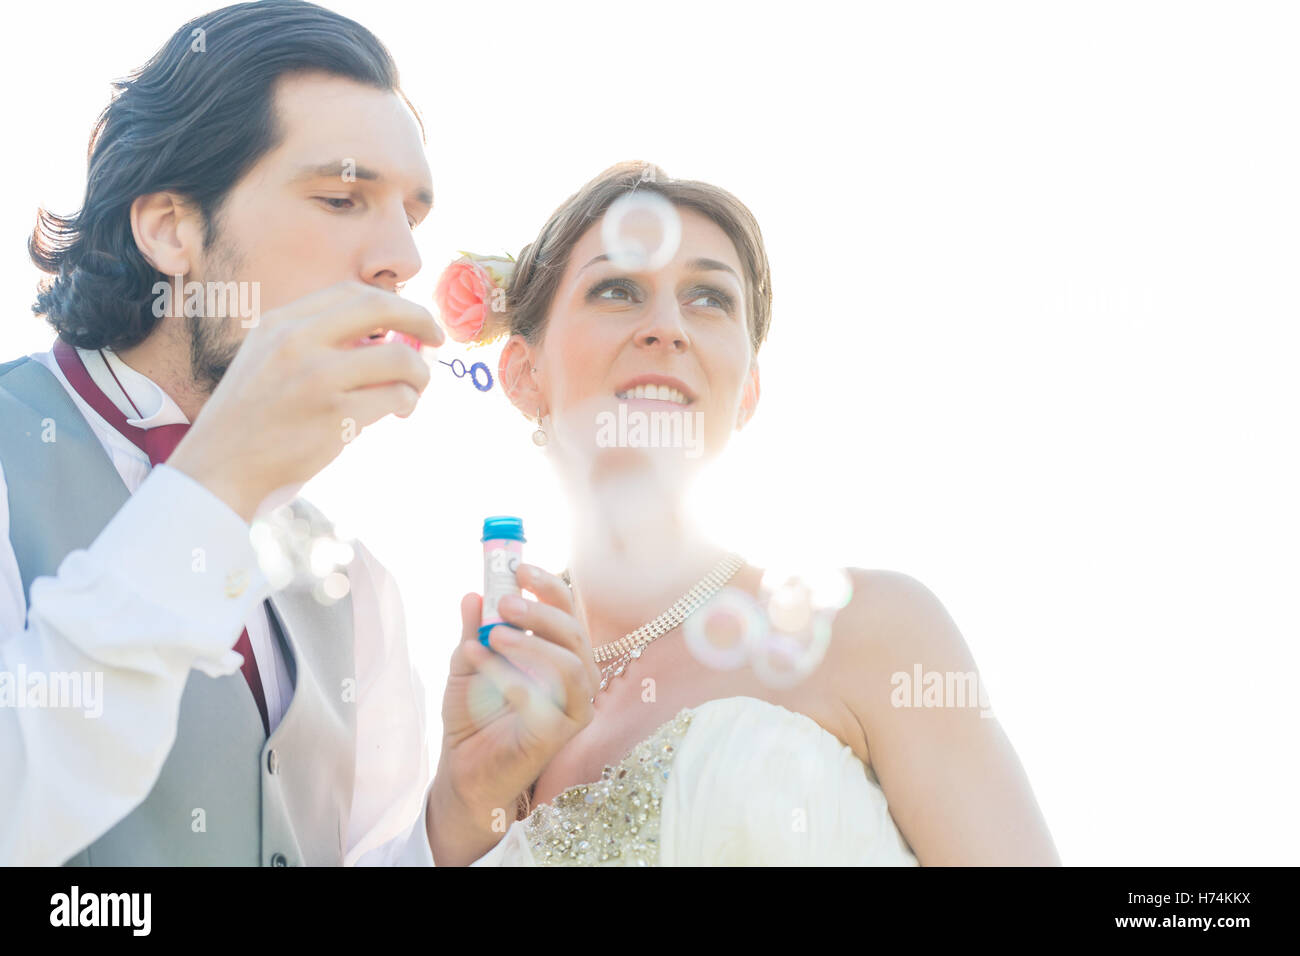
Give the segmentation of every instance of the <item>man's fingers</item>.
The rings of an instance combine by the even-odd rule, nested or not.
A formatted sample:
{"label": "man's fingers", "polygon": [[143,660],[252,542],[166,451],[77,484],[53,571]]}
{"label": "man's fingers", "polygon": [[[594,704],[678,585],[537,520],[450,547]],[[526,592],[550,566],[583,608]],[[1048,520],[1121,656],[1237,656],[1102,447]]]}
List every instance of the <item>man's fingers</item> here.
{"label": "man's fingers", "polygon": [[343,406],[345,413],[339,424],[341,440],[345,442],[355,437],[356,433],[390,413],[404,417],[412,411],[420,396],[409,384],[399,382],[354,390],[345,394]]}
{"label": "man's fingers", "polygon": [[269,328],[281,323],[290,322],[336,305],[356,296],[363,284],[353,281],[343,281],[313,292],[277,309],[272,310],[259,317],[259,326]]}
{"label": "man's fingers", "polygon": [[314,340],[332,346],[350,345],[378,329],[401,331],[413,336],[426,345],[437,347],[443,343],[445,335],[428,310],[415,303],[378,288],[358,284],[353,295],[322,310],[311,319],[310,327],[304,331]]}
{"label": "man's fingers", "polygon": [[396,381],[405,381],[421,393],[427,385],[431,372],[427,362],[408,346],[394,342],[362,346],[345,350],[335,350],[322,359],[318,367],[322,377],[330,386],[343,391]]}

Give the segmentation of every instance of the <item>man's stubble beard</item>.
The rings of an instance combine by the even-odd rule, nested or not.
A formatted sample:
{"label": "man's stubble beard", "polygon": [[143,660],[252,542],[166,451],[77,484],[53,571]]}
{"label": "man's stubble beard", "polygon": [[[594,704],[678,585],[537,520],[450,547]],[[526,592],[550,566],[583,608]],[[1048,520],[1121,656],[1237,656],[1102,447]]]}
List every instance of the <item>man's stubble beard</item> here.
{"label": "man's stubble beard", "polygon": [[[237,314],[230,316],[186,316],[186,323],[189,336],[191,374],[196,388],[210,396],[224,376],[243,342],[230,323],[240,320]],[[239,252],[226,242],[223,236],[218,236],[213,245],[209,261],[209,270],[204,279],[208,282],[235,281],[233,277],[238,274],[243,258]]]}

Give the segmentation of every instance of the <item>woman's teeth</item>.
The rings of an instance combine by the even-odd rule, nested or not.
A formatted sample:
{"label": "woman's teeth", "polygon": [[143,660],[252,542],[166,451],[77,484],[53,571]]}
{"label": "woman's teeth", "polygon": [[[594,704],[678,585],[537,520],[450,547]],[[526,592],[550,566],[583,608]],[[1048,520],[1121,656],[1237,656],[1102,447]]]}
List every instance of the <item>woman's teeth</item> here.
{"label": "woman's teeth", "polygon": [[686,405],[690,403],[683,393],[676,389],[665,385],[646,384],[648,385],[639,385],[629,390],[616,393],[616,397],[621,399],[644,398],[670,402],[681,405]]}

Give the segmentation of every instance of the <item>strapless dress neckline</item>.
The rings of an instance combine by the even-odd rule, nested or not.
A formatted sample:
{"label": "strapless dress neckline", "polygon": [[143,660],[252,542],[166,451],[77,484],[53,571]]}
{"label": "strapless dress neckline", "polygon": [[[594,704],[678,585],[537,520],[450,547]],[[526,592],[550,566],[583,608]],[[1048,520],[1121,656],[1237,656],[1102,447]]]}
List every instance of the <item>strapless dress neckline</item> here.
{"label": "strapless dress neckline", "polygon": [[839,759],[856,764],[864,777],[876,786],[876,776],[845,743],[806,714],[758,698],[739,695],[711,700],[682,709],[633,746],[616,762],[605,766],[598,780],[569,786],[516,823],[536,865],[657,865],[661,855],[660,831],[664,815],[664,792],[674,770],[675,759],[693,726],[717,711],[728,711],[729,720],[742,711],[755,711],[760,722],[795,729],[799,743],[817,742],[813,747],[824,757],[834,751]]}

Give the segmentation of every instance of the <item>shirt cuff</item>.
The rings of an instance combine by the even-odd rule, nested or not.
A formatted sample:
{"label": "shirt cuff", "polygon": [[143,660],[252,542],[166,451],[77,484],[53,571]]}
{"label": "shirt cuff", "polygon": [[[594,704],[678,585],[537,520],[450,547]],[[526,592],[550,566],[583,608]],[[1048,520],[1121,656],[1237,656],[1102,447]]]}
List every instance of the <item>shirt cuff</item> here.
{"label": "shirt cuff", "polygon": [[[181,471],[159,464],[109,522],[88,549],[69,553],[59,569],[59,581],[73,592],[58,594],[61,601],[94,595],[102,599],[103,591],[92,586],[100,574],[116,579],[115,599],[127,617],[136,617],[129,611],[146,607],[155,626],[147,628],[161,655],[171,650],[193,657],[191,666],[215,678],[238,670],[243,658],[231,648],[252,611],[272,590],[258,565],[247,522],[208,489]],[[116,662],[111,630],[86,632],[79,646],[82,652],[111,664]],[[33,604],[37,587],[47,582],[38,579],[33,585]],[[100,611],[111,615],[115,609],[105,607]]]}

